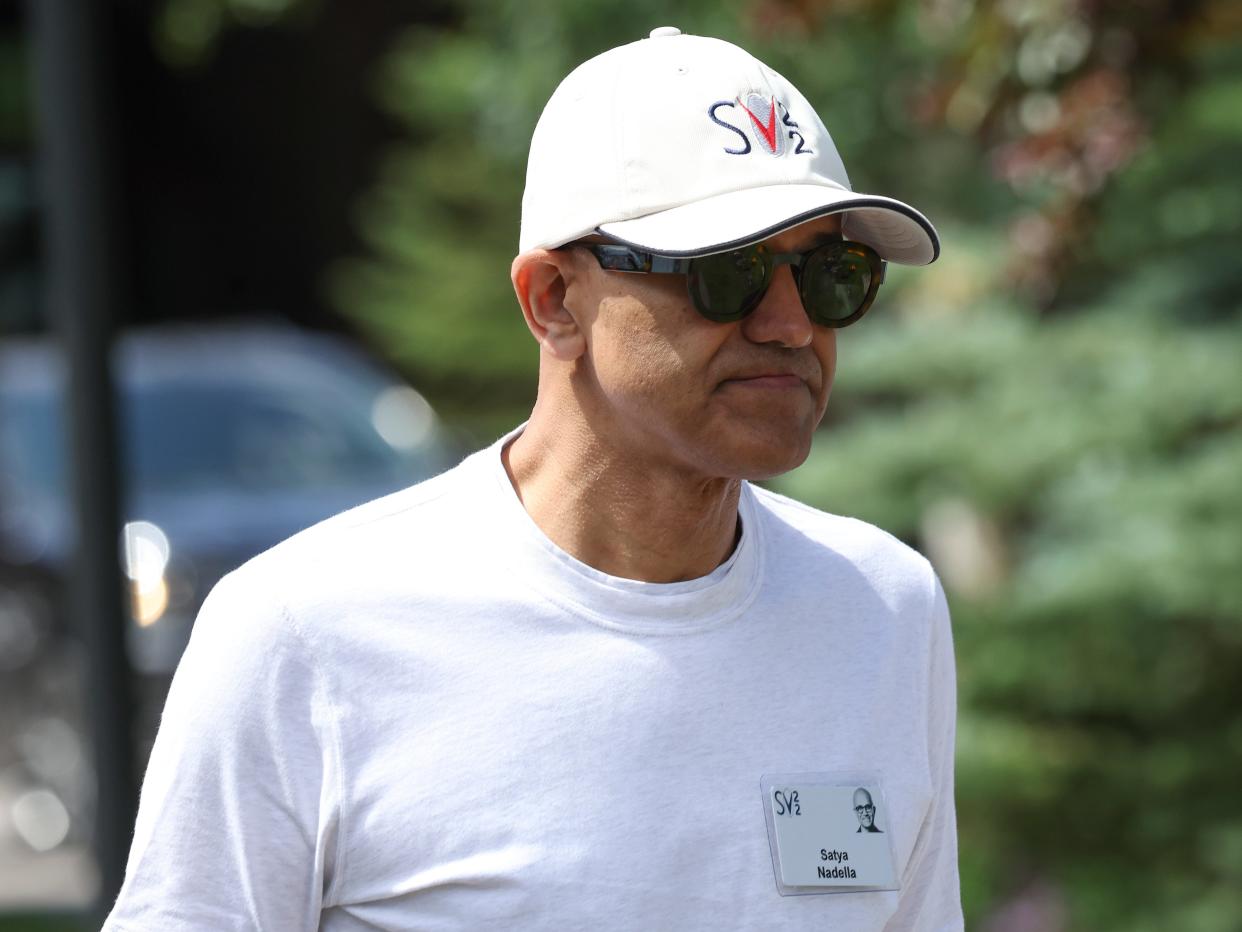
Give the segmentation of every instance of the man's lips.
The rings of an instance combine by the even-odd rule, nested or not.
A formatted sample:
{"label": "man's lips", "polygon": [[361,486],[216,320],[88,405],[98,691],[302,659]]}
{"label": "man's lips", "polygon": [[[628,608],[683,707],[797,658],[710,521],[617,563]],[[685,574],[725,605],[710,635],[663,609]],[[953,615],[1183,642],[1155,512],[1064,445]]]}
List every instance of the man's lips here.
{"label": "man's lips", "polygon": [[746,376],[740,376],[728,379],[723,384],[734,384],[746,387],[760,389],[787,389],[808,388],[808,382],[797,374],[777,372],[770,373],[758,373]]}

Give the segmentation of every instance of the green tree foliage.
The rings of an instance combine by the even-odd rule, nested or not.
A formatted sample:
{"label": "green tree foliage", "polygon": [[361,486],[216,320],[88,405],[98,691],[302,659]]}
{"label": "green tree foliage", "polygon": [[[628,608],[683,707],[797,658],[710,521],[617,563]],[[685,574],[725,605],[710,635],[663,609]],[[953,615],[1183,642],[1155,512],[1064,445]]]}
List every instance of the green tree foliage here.
{"label": "green tree foliage", "polygon": [[158,0],[152,10],[151,36],[156,51],[162,60],[174,67],[189,68],[204,64],[214,53],[223,36],[230,28],[239,27],[255,28],[285,25],[314,16],[320,9],[323,0]]}
{"label": "green tree foliage", "polygon": [[[686,3],[672,20],[684,30],[739,41],[789,76],[820,109],[859,188],[910,199],[941,225],[945,252],[932,268],[895,271],[870,318],[840,336],[840,372],[827,423],[808,462],[778,484],[803,500],[879,523],[927,552],[943,574],[954,611],[960,666],[959,806],[964,891],[970,927],[1059,929],[1228,931],[1242,927],[1242,697],[1242,322],[1242,187],[1235,180],[1242,139],[1242,18],[1229,0],[1096,5],[1060,0],[975,4],[959,0],[759,0],[726,4]],[[536,354],[509,287],[528,135],[555,82],[580,60],[668,21],[667,6],[644,2],[458,0],[453,24],[402,35],[376,78],[377,94],[410,131],[358,209],[372,254],[340,264],[330,282],[341,308],[402,363],[450,417],[486,436],[521,419],[533,398]]]}

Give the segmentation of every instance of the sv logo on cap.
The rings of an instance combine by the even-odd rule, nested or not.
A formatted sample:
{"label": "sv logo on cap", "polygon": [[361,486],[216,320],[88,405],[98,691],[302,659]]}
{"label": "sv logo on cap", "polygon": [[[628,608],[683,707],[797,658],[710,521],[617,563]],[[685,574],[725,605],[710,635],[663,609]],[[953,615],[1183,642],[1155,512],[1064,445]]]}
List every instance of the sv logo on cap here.
{"label": "sv logo on cap", "polygon": [[751,136],[741,127],[727,121],[719,112],[723,107],[735,111],[738,107],[748,119],[740,121],[743,127],[749,127],[758,145],[771,155],[780,157],[785,152],[787,141],[797,140],[792,154],[815,154],[806,145],[805,141],[785,104],[773,96],[763,96],[756,93],[750,93],[745,96],[713,103],[707,111],[710,121],[737,135],[742,143],[740,148],[723,147],[725,153],[737,155],[746,155],[752,151]]}

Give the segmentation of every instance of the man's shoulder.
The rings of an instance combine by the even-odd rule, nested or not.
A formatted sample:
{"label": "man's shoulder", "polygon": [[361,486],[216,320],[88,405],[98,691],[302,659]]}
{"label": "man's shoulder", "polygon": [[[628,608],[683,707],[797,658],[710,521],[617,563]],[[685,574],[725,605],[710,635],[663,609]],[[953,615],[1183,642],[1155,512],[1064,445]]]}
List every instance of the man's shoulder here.
{"label": "man's shoulder", "polygon": [[930,564],[922,554],[892,534],[872,524],[856,518],[830,513],[762,487],[752,486],[758,506],[771,518],[771,522],[784,545],[805,551],[809,557],[816,552],[845,559],[861,567],[884,567],[887,573],[902,569],[922,578],[930,571]]}
{"label": "man's shoulder", "polygon": [[323,588],[336,579],[347,579],[361,568],[382,564],[402,553],[410,563],[422,555],[421,550],[443,546],[453,527],[469,522],[469,516],[462,514],[474,498],[468,488],[475,465],[472,456],[443,473],[331,516],[293,535],[247,561],[231,575],[272,585],[282,580],[297,580],[298,588]]}

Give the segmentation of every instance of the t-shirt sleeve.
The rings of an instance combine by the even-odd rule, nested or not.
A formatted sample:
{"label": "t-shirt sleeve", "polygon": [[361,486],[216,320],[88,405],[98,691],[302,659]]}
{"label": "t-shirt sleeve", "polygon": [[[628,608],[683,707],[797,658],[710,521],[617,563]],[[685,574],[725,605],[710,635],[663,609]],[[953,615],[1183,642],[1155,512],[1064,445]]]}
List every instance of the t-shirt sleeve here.
{"label": "t-shirt sleeve", "polygon": [[961,907],[954,791],[954,758],[956,722],[956,676],[948,605],[940,582],[932,571],[928,687],[928,757],[933,789],[932,799],[902,879],[902,891],[899,909],[886,928],[893,931],[952,932],[965,928]]}
{"label": "t-shirt sleeve", "polygon": [[218,583],[205,601],[171,687],[143,785],[134,838],[122,889],[104,928],[110,932],[149,930],[317,930],[321,907],[333,877],[339,820],[340,757],[335,713],[320,668],[292,617],[243,568]]}

